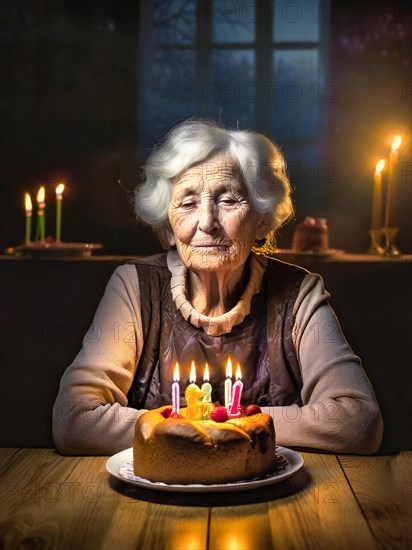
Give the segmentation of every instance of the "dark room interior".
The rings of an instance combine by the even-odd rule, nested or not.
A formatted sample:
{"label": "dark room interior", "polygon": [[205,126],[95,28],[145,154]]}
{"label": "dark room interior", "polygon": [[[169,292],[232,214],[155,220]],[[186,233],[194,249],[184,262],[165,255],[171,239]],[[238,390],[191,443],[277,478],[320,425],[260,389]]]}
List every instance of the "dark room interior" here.
{"label": "dark room interior", "polygon": [[[412,409],[411,404],[412,157],[411,138],[412,106],[412,13],[410,0],[298,0],[89,0],[15,0],[2,3],[0,34],[2,57],[1,116],[2,120],[0,258],[0,326],[2,422],[0,440],[5,476],[0,485],[3,503],[11,505],[0,521],[0,548],[40,548],[275,548],[287,548],[344,548],[359,533],[358,548],[408,548],[412,543],[406,508],[411,498]],[[359,456],[318,453],[326,472],[334,459],[355,495],[349,505],[344,487],[318,471],[307,449],[302,449],[306,466],[289,482],[249,492],[250,501],[239,501],[238,493],[193,495],[191,502],[182,494],[119,486],[107,481],[104,456],[98,459],[99,476],[85,478],[89,484],[77,501],[86,515],[90,506],[108,506],[91,530],[71,539],[73,512],[60,511],[64,520],[49,517],[51,503],[75,502],[50,493],[37,499],[35,474],[20,483],[18,474],[6,473],[28,449],[48,449],[51,469],[57,456],[52,437],[52,410],[64,370],[75,359],[113,270],[128,261],[164,251],[152,229],[137,223],[133,211],[134,189],[142,182],[144,162],[172,127],[190,117],[215,121],[225,128],[256,130],[276,143],[284,155],[293,192],[294,217],[275,235],[280,259],[321,275],[344,333],[372,384],[385,423],[382,443],[370,466]],[[331,512],[335,487],[342,507],[333,511],[331,523],[320,530],[319,540],[306,538],[284,511],[283,502],[309,502],[317,522],[325,509]],[[38,189],[45,186],[44,237],[53,247],[57,230],[55,189],[64,182],[61,206],[61,243],[74,244],[73,255],[55,252],[51,256],[31,248],[38,222]],[[326,220],[330,245],[326,254],[297,254],[293,244],[296,228],[308,217]],[[100,532],[97,524],[114,521],[110,514],[126,514],[114,523],[119,529],[128,516],[127,537]],[[378,494],[383,504],[362,498],[364,467],[372,486],[393,487]],[[149,527],[132,530],[132,508],[142,519],[169,509],[166,522],[147,519]],[[14,523],[12,508],[18,509],[35,497],[28,513],[32,520]],[[398,228],[392,243],[398,251],[389,253],[384,231],[389,225]],[[33,206],[29,236],[24,200],[29,192]],[[379,229],[380,255],[371,249],[371,230]],[[394,186],[391,224],[387,222],[390,178]],[[76,245],[97,244],[95,251],[76,256]],[[375,204],[376,177],[380,177],[382,194],[378,208]],[[279,513],[285,523],[275,528],[269,511]],[[261,534],[253,534],[252,516],[257,513]],[[244,534],[229,540],[222,535],[225,529]],[[387,161],[380,176],[376,176],[378,159]],[[402,138],[393,163],[395,136]],[[382,225],[373,225],[377,214]]]}

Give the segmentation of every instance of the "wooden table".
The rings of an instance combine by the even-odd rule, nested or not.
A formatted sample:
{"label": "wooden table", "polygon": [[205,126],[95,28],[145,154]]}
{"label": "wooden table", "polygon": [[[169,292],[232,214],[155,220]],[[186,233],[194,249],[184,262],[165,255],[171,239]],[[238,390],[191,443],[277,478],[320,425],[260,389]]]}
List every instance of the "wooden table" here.
{"label": "wooden table", "polygon": [[0,492],[1,496],[0,549],[113,549],[117,550],[138,549],[176,549],[259,550],[268,548],[291,549],[411,549],[412,452],[402,452],[392,456],[364,457],[301,452],[305,462],[303,469],[286,481],[257,490],[233,493],[178,494],[139,489],[112,478],[104,469],[108,457],[63,457],[51,449],[1,449],[0,454]]}

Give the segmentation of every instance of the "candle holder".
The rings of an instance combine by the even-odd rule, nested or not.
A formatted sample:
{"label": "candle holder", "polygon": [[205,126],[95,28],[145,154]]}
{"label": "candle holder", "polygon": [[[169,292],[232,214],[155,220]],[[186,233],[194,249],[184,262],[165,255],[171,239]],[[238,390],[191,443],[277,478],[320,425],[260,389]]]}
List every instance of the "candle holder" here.
{"label": "candle holder", "polygon": [[383,251],[383,256],[388,257],[396,257],[401,255],[400,250],[396,247],[395,242],[395,237],[399,231],[399,227],[383,227],[383,233],[385,236],[386,242],[385,247]]}
{"label": "candle holder", "polygon": [[383,234],[383,230],[381,229],[372,229],[368,231],[371,239],[371,244],[368,251],[368,254],[373,255],[383,255],[384,251],[384,249],[380,244],[381,238]]}

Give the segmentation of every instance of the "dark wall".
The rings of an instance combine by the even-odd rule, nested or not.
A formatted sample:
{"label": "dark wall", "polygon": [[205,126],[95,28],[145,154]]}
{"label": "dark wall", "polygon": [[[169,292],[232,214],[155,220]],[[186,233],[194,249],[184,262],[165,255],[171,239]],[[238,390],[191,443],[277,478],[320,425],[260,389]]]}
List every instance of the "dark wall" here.
{"label": "dark wall", "polygon": [[138,179],[141,162],[137,140],[138,56],[137,46],[139,17],[138,2],[93,1],[89,2],[60,2],[30,0],[23,2],[11,2],[2,9],[1,48],[6,54],[2,71],[1,112],[3,135],[1,150],[1,186],[4,192],[0,248],[16,244],[24,237],[23,195],[29,190],[33,200],[40,184],[46,184],[47,219],[46,224],[47,234],[54,236],[54,190],[57,182],[65,180],[62,240],[74,242],[103,242],[106,252],[119,253],[130,251],[149,252],[157,244],[149,232],[136,226],[130,207],[127,192],[133,189]]}
{"label": "dark wall", "polygon": [[[28,0],[24,2],[9,2],[1,9],[0,44],[4,58],[2,71],[1,104],[2,135],[0,180],[2,190],[0,248],[19,243],[24,234],[23,194],[30,189],[33,199],[40,183],[45,183],[48,190],[47,233],[54,235],[54,186],[60,179],[65,180],[62,239],[66,241],[104,242],[106,253],[148,253],[161,249],[149,231],[135,225],[131,212],[127,192],[133,189],[138,179],[142,159],[139,155],[137,109],[139,98],[138,53],[139,2],[92,1],[76,2]],[[395,2],[368,0],[356,3],[331,2],[328,82],[334,86],[333,102],[322,96],[323,126],[320,147],[319,170],[315,176],[323,183],[326,200],[318,212],[304,212],[297,203],[298,218],[311,214],[326,216],[329,220],[332,246],[359,252],[367,248],[373,172],[377,157],[388,155],[392,134],[400,132],[406,137],[410,131],[412,82],[409,46],[412,35],[412,21],[407,0]],[[404,251],[410,250],[411,228],[408,209],[411,202],[410,138],[406,138],[401,152],[399,219],[401,230],[399,238]],[[292,226],[282,232],[279,241],[281,248],[290,246]]]}
{"label": "dark wall", "polygon": [[[412,14],[409,1],[368,1],[355,2],[333,1],[331,7],[331,18],[328,80],[334,84],[336,91],[336,101],[328,104],[324,114],[325,131],[324,160],[331,170],[324,172],[327,210],[333,243],[336,247],[356,251],[366,250],[369,243],[367,230],[370,226],[373,174],[376,163],[380,158],[388,157],[393,137],[398,134],[403,135],[403,143],[399,153],[399,179],[398,223],[401,229],[398,239],[403,252],[412,251],[412,241],[410,207],[412,200],[411,129],[412,111],[412,59],[410,51],[412,40]],[[385,183],[388,172],[383,175]]]}

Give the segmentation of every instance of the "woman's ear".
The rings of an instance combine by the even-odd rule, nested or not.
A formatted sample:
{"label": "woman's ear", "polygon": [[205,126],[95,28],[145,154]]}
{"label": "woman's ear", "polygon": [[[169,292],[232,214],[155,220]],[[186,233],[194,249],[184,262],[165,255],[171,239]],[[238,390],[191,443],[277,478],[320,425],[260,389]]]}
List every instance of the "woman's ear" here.
{"label": "woman's ear", "polygon": [[166,230],[166,234],[167,240],[170,246],[172,247],[176,245],[176,242],[174,234],[171,228],[167,226]]}
{"label": "woman's ear", "polygon": [[266,214],[262,214],[259,216],[257,225],[256,230],[256,240],[260,240],[264,239],[271,229],[270,226],[270,216],[267,212]]}

